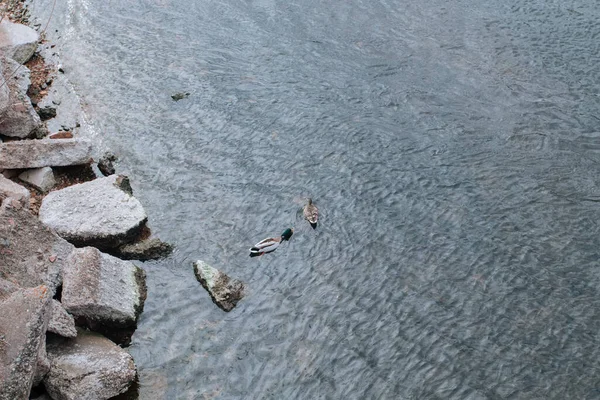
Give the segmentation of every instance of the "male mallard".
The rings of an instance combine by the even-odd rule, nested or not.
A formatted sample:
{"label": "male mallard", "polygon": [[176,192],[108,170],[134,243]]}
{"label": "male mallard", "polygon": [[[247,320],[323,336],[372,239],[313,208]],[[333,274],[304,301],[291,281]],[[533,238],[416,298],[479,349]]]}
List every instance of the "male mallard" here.
{"label": "male mallard", "polygon": [[293,228],[288,228],[282,233],[281,237],[268,238],[264,239],[258,243],[250,249],[250,257],[254,257],[258,256],[275,251],[281,243],[282,241],[286,241],[290,239],[293,234]]}
{"label": "male mallard", "polygon": [[308,202],[305,206],[303,210],[303,214],[305,218],[310,224],[313,228],[314,229],[316,229],[317,225],[318,217],[318,209],[313,203],[311,198],[308,198]]}

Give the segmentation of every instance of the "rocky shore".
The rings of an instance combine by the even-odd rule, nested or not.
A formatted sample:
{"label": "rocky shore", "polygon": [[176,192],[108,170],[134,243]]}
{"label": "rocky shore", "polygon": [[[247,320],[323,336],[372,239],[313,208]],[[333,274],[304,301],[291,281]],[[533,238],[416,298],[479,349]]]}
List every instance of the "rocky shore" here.
{"label": "rocky shore", "polygon": [[82,112],[78,100],[65,79],[52,45],[45,42],[33,28],[12,21],[26,19],[27,11],[17,7],[10,18],[3,18],[0,24],[0,73],[2,77],[0,90],[0,400],[37,398],[66,399],[108,399],[127,391],[137,374],[134,360],[125,350],[143,307],[146,296],[145,273],[140,264],[129,260],[145,260],[164,256],[172,250],[171,246],[152,236],[147,225],[148,217],[142,205],[133,195],[128,177],[114,174],[114,156],[97,157],[94,142],[80,133]]}

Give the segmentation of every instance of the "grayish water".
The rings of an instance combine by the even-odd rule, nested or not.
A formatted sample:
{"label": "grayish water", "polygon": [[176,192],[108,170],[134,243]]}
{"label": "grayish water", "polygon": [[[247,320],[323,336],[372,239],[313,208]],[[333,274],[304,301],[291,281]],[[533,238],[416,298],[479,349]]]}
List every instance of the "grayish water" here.
{"label": "grayish water", "polygon": [[[89,119],[102,144],[120,154],[119,172],[131,175],[135,192],[147,209],[154,233],[178,247],[170,259],[143,264],[148,276],[149,296],[130,350],[139,366],[141,399],[600,399],[599,298],[600,142],[600,13],[595,0],[568,1],[524,0],[473,2],[378,0],[315,1],[233,0],[178,1],[172,0],[106,1],[70,0],[57,5],[51,25],[69,77],[83,99]],[[247,283],[250,295],[229,314],[219,310],[194,278],[191,262],[201,258]],[[297,228],[294,237],[273,254],[250,260],[247,248],[267,235],[278,235],[289,225]],[[304,197],[311,196],[322,211],[322,223],[315,232],[298,215]],[[33,1],[33,12],[47,18],[52,0]],[[169,96],[177,92],[191,92],[188,98],[175,103]]]}

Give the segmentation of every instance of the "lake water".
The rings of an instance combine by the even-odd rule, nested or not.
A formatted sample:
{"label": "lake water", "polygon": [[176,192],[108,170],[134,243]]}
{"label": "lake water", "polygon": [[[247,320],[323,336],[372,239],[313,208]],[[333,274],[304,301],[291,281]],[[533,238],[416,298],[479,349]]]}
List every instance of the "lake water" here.
{"label": "lake water", "polygon": [[[148,298],[130,349],[139,370],[141,399],[600,399],[600,178],[600,11],[596,1],[496,0],[484,2],[379,0],[375,1],[173,0],[106,1],[70,0],[56,4],[47,34],[57,42],[66,74],[82,99],[92,129],[102,147],[119,154],[118,172],[130,175],[135,193],[147,210],[153,233],[177,247],[169,259],[146,263]],[[194,277],[192,262],[200,258],[247,284],[248,296],[229,314],[218,309]],[[272,254],[250,259],[248,247],[293,225],[295,236]],[[312,197],[321,210],[321,225],[313,231],[299,212],[306,197]],[[33,0],[31,10],[45,23],[52,7],[52,0]],[[187,91],[190,96],[177,102],[170,95]]]}

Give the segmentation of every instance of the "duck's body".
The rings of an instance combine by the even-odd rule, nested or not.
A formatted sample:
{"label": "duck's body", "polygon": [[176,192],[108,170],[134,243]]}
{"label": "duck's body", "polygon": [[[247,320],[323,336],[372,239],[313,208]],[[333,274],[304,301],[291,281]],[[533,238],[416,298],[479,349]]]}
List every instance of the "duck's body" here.
{"label": "duck's body", "polygon": [[305,218],[310,224],[313,228],[314,229],[316,229],[318,220],[318,209],[313,203],[311,198],[309,198],[308,201],[303,210],[303,214]]}
{"label": "duck's body", "polygon": [[264,254],[272,252],[276,250],[282,242],[290,239],[293,233],[293,229],[289,228],[284,231],[280,237],[276,237],[268,238],[264,239],[256,244],[255,246],[250,249],[250,256],[253,257],[260,256]]}

